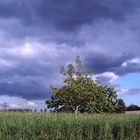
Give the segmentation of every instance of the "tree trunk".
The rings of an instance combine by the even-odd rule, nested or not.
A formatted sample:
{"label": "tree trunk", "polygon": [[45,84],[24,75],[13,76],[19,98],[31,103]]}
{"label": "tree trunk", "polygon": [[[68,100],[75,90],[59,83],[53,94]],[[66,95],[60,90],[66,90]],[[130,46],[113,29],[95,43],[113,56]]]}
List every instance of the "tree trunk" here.
{"label": "tree trunk", "polygon": [[76,106],[75,113],[77,117],[77,115],[79,110],[79,106]]}

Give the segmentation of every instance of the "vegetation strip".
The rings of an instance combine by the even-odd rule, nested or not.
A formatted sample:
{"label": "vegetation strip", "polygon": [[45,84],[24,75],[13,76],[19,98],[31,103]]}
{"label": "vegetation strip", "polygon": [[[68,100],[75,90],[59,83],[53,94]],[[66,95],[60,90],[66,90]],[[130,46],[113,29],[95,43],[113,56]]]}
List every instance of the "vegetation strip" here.
{"label": "vegetation strip", "polygon": [[87,114],[78,114],[78,117],[74,114],[66,114],[60,113],[62,114],[56,113],[58,114],[50,113],[35,113],[27,112],[29,113],[13,112],[1,112],[0,115],[0,139],[3,140],[67,140],[81,140],[110,140],[108,139],[117,140],[125,140],[129,139],[134,140],[139,140],[140,138],[140,115],[133,115],[117,114],[113,114],[109,115],[105,114],[100,115],[98,114],[91,115]]}

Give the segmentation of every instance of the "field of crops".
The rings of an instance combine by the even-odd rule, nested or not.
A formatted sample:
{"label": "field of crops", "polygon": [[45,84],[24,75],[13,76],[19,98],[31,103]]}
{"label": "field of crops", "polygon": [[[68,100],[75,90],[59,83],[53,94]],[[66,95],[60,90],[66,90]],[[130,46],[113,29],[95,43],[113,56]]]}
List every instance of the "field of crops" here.
{"label": "field of crops", "polygon": [[87,115],[87,114],[75,116],[74,114],[62,114],[40,113],[12,113],[1,112],[0,115],[0,140],[107,140],[111,139],[116,140],[140,140],[140,115],[122,115],[118,114],[114,115]]}

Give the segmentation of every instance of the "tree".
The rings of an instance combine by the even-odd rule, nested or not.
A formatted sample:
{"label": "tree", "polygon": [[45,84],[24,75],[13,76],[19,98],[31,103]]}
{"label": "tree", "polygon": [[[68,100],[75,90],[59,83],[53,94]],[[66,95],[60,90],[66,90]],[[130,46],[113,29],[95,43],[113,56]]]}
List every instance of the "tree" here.
{"label": "tree", "polygon": [[96,100],[90,101],[92,102],[86,103],[88,104],[87,107],[87,112],[92,113],[101,113],[106,112],[111,113],[115,112],[115,106],[117,102],[117,96],[115,91],[114,88],[106,86],[97,85],[97,89]]}
{"label": "tree", "polygon": [[119,113],[125,113],[126,109],[126,106],[123,100],[122,99],[118,99],[116,106],[116,112]]}
{"label": "tree", "polygon": [[65,76],[63,83],[64,84],[61,88],[51,87],[52,95],[51,99],[46,101],[46,104],[49,106],[47,107],[56,110],[54,111],[74,112],[77,114],[79,112],[87,112],[92,113],[96,112],[100,113],[105,112],[114,112],[115,110],[115,105],[117,101],[117,96],[115,91],[113,87],[103,86],[99,85],[99,83],[92,79],[92,75],[83,66],[79,56],[78,55],[75,61],[75,65],[71,64],[70,63],[66,69],[63,65],[60,72]]}
{"label": "tree", "polygon": [[140,110],[140,107],[136,105],[132,104],[131,105],[127,107],[127,111],[136,111]]}
{"label": "tree", "polygon": [[0,106],[2,106],[2,107],[5,111],[9,106],[7,102],[3,102],[5,103],[1,103]]}

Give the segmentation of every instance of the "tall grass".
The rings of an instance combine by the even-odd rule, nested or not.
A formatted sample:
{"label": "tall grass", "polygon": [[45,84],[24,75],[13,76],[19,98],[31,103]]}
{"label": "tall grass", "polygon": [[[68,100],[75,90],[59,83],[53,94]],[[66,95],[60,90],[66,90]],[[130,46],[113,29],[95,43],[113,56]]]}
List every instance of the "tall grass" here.
{"label": "tall grass", "polygon": [[94,115],[80,114],[76,117],[74,114],[62,114],[40,113],[22,113],[2,112],[4,113],[0,113],[0,140],[112,140],[110,139],[117,140],[140,140],[140,115],[117,115],[119,114],[111,115]]}

